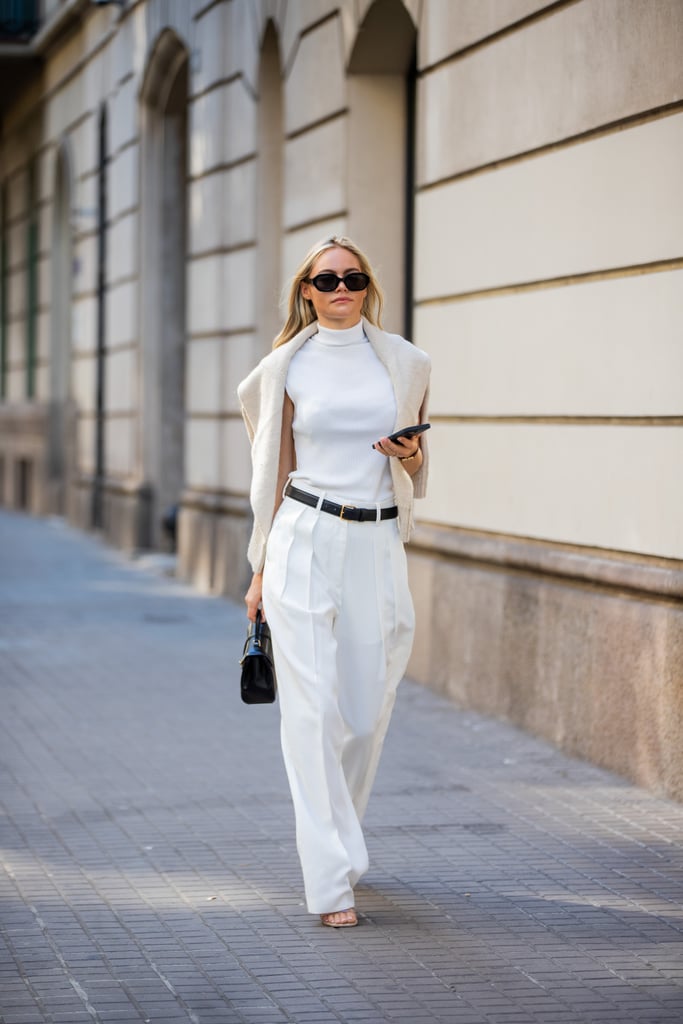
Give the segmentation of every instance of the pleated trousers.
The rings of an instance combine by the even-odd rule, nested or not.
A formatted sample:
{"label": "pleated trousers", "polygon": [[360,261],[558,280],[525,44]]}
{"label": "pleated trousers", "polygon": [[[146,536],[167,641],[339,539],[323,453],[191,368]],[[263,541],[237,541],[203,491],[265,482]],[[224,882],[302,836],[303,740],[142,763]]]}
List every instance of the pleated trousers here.
{"label": "pleated trousers", "polygon": [[[295,810],[297,848],[302,868],[307,908],[313,914],[332,912],[354,906],[353,887],[368,868],[368,855],[361,827],[399,683],[405,671],[413,642],[414,612],[408,584],[406,558],[396,519],[354,524],[285,497],[277,513],[268,540],[263,579],[263,604],[271,630],[278,681],[283,756]],[[338,496],[325,495],[342,503]]]}

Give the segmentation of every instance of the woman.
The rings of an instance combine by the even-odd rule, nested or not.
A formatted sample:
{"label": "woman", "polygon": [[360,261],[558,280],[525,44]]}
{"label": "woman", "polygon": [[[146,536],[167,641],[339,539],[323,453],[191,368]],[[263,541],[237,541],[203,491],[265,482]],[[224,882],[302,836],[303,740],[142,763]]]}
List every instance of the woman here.
{"label": "woman", "polygon": [[403,547],[412,527],[413,497],[424,495],[427,467],[426,442],[415,437],[392,442],[386,435],[425,419],[430,362],[428,356],[403,339],[380,330],[381,291],[366,257],[350,239],[333,236],[311,249],[292,282],[286,323],[271,351],[238,387],[241,407],[252,446],[253,474],[251,492],[254,523],[248,554],[254,575],[245,599],[252,622],[260,605],[271,629],[280,698],[282,748],[295,811],[298,850],[302,866],[308,910],[333,928],[357,924],[352,888],[369,867],[360,823],[369,797],[396,692],[410,655],[415,624]]}

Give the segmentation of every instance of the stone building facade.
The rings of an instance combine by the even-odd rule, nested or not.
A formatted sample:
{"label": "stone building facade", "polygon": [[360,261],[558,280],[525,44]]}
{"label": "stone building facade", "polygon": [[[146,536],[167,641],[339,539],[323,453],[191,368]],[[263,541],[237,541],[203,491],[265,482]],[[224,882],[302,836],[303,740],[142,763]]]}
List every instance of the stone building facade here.
{"label": "stone building facade", "polygon": [[40,514],[57,513],[129,550],[165,546],[161,515],[178,503],[178,572],[201,588],[240,597],[247,577],[249,454],[235,394],[236,384],[271,346],[283,285],[311,242],[333,233],[348,233],[369,252],[387,291],[386,327],[404,333],[433,356],[431,486],[408,554],[419,627],[410,673],[471,707],[501,716],[654,788],[683,798],[683,5],[679,0],[337,0],[48,0],[24,6],[27,24],[1,26],[0,502]]}

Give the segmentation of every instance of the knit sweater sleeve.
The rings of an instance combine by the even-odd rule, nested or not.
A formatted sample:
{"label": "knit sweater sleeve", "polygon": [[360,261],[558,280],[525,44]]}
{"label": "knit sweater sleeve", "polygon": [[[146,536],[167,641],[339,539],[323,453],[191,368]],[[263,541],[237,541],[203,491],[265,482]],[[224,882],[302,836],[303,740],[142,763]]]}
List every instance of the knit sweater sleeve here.
{"label": "knit sweater sleeve", "polygon": [[237,392],[242,416],[247,432],[250,444],[252,444],[254,439],[258,417],[258,397],[259,393],[257,385],[257,373],[258,367],[253,372],[238,385]]}
{"label": "knit sweater sleeve", "polygon": [[[422,462],[419,468],[412,478],[413,492],[415,498],[422,498],[426,497],[429,468],[429,451],[428,432],[424,432],[421,436],[420,445],[422,452]],[[419,422],[423,423],[428,421],[428,414],[429,384],[427,384],[419,416]]]}
{"label": "knit sweater sleeve", "polygon": [[269,354],[238,387],[238,395],[247,433],[251,444],[252,476],[250,491],[250,500],[253,516],[253,526],[247,553],[248,559],[254,572],[260,573],[264,567],[266,543],[273,517],[277,480],[284,391],[281,376],[273,372],[273,354]]}

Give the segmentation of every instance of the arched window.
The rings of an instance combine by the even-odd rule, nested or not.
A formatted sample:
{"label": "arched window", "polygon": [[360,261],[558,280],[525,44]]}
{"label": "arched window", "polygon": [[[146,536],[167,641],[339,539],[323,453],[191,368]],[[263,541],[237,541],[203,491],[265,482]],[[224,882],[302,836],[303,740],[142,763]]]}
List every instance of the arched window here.
{"label": "arched window", "polygon": [[141,432],[142,469],[149,492],[148,517],[140,541],[156,548],[166,543],[161,521],[165,513],[179,504],[184,481],[186,324],[188,125],[188,50],[172,30],[163,30],[152,53],[141,91],[141,276],[140,285],[142,380]]}
{"label": "arched window", "polygon": [[282,102],[282,76],[277,34],[273,22],[269,19],[265,30],[261,50],[258,92],[258,161],[257,184],[257,262],[259,277],[258,333],[262,353],[269,350],[273,340],[280,328],[279,305],[281,286],[283,121]]}
{"label": "arched window", "polygon": [[58,149],[55,163],[52,225],[50,344],[50,426],[48,444],[48,467],[51,495],[50,503],[53,512],[63,514],[65,510],[65,495],[69,457],[69,411],[72,321],[71,317],[73,280],[72,268],[71,201],[72,186],[70,165],[65,145]]}
{"label": "arched window", "polygon": [[361,23],[348,65],[349,139],[348,152],[348,232],[367,252],[376,266],[387,296],[385,319],[387,327],[410,336],[412,324],[412,272],[414,181],[414,143],[416,64],[416,33],[412,19],[401,0],[374,0]]}
{"label": "arched window", "polygon": [[7,396],[8,337],[8,259],[9,255],[8,246],[8,210],[7,185],[3,182],[0,194],[0,343],[0,400],[5,400]]}
{"label": "arched window", "polygon": [[39,247],[38,194],[38,161],[36,157],[30,161],[28,170],[27,223],[26,307],[25,392],[28,399],[35,399],[36,385],[37,335],[38,309],[38,269]]}

